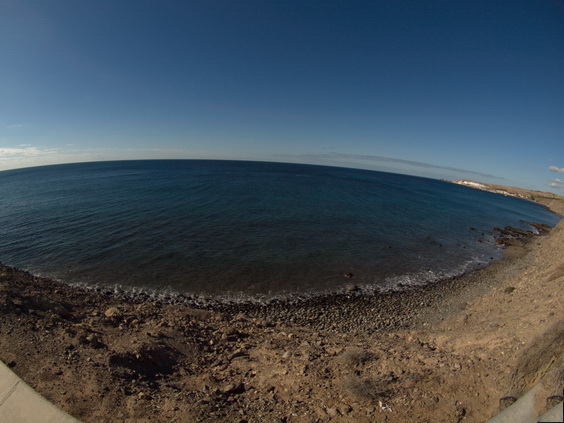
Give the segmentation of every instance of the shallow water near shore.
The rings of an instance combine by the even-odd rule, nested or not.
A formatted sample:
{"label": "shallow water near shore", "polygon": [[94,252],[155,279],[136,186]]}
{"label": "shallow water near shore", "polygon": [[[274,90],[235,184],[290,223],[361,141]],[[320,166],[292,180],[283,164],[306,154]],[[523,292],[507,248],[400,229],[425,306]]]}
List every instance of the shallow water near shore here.
{"label": "shallow water near shore", "polygon": [[351,281],[369,291],[387,291],[422,285],[466,272],[484,265],[501,254],[491,228],[509,226],[532,230],[527,221],[555,225],[560,217],[535,203],[480,191],[437,180],[363,170],[279,163],[183,160],[108,162],[52,166],[0,172],[0,262],[67,282],[135,290],[168,291],[215,298],[254,299],[329,293],[341,289]]}

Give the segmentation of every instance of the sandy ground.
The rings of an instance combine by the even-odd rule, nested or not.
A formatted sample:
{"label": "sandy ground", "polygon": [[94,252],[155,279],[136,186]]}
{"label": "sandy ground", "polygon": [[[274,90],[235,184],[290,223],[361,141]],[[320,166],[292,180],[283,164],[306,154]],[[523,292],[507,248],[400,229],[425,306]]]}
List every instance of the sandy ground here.
{"label": "sandy ground", "polygon": [[[0,359],[48,399],[84,422],[318,422],[483,422],[541,381],[545,399],[538,404],[538,413],[562,398],[564,367],[564,221],[548,233],[511,242],[505,257],[488,267],[423,290],[373,299],[357,292],[346,293],[322,304],[294,305],[283,309],[201,310],[182,304],[168,304],[153,300],[129,300],[118,295],[83,290],[44,279],[4,266],[0,266]],[[564,214],[564,201],[546,198],[553,210]]]}

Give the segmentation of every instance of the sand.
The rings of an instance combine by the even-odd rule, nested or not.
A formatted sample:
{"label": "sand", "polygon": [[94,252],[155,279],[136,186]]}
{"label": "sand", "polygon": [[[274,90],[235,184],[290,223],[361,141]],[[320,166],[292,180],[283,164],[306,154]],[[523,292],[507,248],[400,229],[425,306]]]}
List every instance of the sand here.
{"label": "sand", "polygon": [[[413,422],[484,422],[540,381],[546,401],[538,404],[538,413],[562,397],[564,373],[564,221],[549,232],[511,243],[504,258],[481,270],[421,290],[371,298],[357,291],[302,304],[272,306],[266,309],[247,307],[205,310],[184,304],[171,304],[149,299],[144,300],[75,288],[4,266],[0,266],[0,359],[41,394],[83,422],[264,422]],[[564,201],[551,197],[550,208],[564,214]]]}

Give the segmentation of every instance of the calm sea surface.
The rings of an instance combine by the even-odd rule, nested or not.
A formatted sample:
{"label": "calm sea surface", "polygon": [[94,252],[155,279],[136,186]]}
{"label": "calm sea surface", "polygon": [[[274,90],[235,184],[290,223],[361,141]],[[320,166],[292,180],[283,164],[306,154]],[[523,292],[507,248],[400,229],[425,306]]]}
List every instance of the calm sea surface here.
{"label": "calm sea surface", "polygon": [[[314,294],[335,291],[352,282],[376,291],[425,284],[482,266],[501,254],[491,228],[509,225],[530,229],[526,222],[531,221],[556,225],[559,217],[534,203],[480,191],[441,181],[379,172],[307,165],[251,162],[178,160],[174,161],[125,161],[51,166],[0,172],[0,262],[72,283],[175,292],[216,297],[264,298],[294,294]],[[354,273],[353,280],[346,279],[343,274]]]}

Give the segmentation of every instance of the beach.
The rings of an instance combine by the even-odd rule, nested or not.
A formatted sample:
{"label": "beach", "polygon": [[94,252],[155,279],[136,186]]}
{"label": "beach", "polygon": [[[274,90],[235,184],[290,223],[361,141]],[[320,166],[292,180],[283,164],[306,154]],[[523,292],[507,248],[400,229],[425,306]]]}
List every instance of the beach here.
{"label": "beach", "polygon": [[[562,396],[564,365],[564,296],[561,289],[564,279],[564,226],[562,220],[555,229],[508,241],[504,257],[482,269],[420,289],[373,296],[351,288],[339,294],[289,303],[275,303],[265,307],[253,305],[218,305],[202,309],[189,304],[72,287],[6,266],[0,267],[0,359],[43,396],[83,422],[170,422],[201,421],[254,422],[265,421],[288,422],[381,422],[483,422],[540,382],[545,400],[538,407],[539,414]],[[563,215],[564,203],[560,197],[544,198],[536,194],[536,200]]]}

